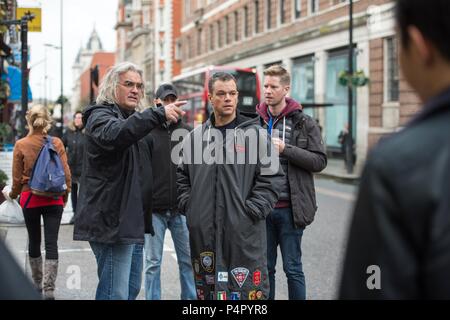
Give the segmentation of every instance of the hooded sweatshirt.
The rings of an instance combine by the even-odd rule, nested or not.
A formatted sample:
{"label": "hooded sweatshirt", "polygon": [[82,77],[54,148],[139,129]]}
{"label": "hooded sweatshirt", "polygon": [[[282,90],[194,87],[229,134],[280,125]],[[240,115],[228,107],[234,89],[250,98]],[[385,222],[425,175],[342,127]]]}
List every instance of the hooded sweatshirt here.
{"label": "hooded sweatshirt", "polygon": [[[269,135],[276,137],[278,136],[285,144],[291,144],[293,124],[293,121],[291,115],[298,110],[302,111],[302,106],[293,99],[286,97],[286,105],[285,107],[278,116],[271,115],[267,104],[263,102],[256,107],[257,112],[261,117],[263,121],[263,127],[267,129]],[[290,189],[287,176],[288,164],[288,160],[282,155],[280,155],[280,160],[283,170],[286,174],[283,185],[280,198],[275,208],[283,208],[290,207]]]}

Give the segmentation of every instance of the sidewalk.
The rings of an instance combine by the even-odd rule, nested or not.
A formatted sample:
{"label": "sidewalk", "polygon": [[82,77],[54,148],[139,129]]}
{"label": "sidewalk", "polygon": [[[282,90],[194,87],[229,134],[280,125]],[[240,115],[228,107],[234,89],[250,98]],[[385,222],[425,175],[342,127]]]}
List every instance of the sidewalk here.
{"label": "sidewalk", "polygon": [[348,182],[354,182],[360,179],[361,174],[358,168],[354,167],[354,172],[351,174],[347,173],[345,166],[344,160],[342,159],[328,158],[327,167],[321,172],[316,175],[332,178],[336,178],[344,180]]}

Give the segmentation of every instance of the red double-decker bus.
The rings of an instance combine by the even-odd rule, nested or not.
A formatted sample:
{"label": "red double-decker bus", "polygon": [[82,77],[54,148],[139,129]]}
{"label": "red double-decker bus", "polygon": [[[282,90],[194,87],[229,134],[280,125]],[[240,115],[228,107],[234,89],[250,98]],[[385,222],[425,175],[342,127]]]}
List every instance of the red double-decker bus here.
{"label": "red double-decker bus", "polygon": [[179,100],[186,100],[187,104],[183,108],[186,113],[185,118],[185,122],[195,127],[205,121],[213,111],[208,99],[208,82],[211,76],[218,72],[226,72],[231,74],[237,79],[237,87],[239,94],[238,108],[241,113],[251,116],[256,115],[255,107],[260,102],[260,88],[259,79],[255,69],[245,68],[240,68],[225,66],[210,66],[182,74],[173,78],[173,82],[178,92]]}

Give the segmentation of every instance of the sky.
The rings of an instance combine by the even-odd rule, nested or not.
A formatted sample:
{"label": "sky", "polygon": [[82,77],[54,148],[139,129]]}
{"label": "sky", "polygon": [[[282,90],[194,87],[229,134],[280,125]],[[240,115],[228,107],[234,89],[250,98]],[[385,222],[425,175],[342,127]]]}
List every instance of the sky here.
{"label": "sky", "polygon": [[51,44],[60,47],[60,27],[61,23],[60,14],[60,3],[63,2],[63,77],[64,95],[72,96],[73,80],[72,67],[81,45],[85,47],[95,25],[105,51],[115,51],[116,45],[116,34],[114,29],[117,19],[118,0],[43,0],[39,1],[33,0],[18,0],[19,7],[41,7],[42,13],[42,33],[28,32],[30,51],[29,69],[31,66],[30,77],[30,85],[32,89],[34,98],[45,97],[45,73],[47,73],[47,99],[56,100],[60,94],[61,73],[60,68],[61,54],[59,49],[45,47],[44,44]]}

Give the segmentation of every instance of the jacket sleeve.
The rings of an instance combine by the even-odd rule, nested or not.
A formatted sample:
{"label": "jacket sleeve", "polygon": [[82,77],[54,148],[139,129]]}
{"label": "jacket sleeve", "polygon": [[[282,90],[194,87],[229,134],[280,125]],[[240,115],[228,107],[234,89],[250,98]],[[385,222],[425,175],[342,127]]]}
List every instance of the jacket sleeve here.
{"label": "jacket sleeve", "polygon": [[12,176],[12,186],[10,194],[10,197],[13,199],[17,198],[20,193],[22,189],[22,177],[24,169],[24,157],[21,148],[21,144],[16,142],[16,147],[15,145],[13,153]]}
{"label": "jacket sleeve", "polygon": [[274,152],[275,150],[273,145],[268,138],[265,130],[259,130],[259,157],[254,180],[254,184],[249,196],[245,201],[247,213],[253,220],[261,220],[266,218],[272,211],[279,198],[284,177],[284,173],[279,161],[278,155]]}
{"label": "jacket sleeve", "polygon": [[282,155],[287,158],[290,163],[303,169],[312,172],[320,172],[327,166],[327,160],[324,145],[318,125],[311,119],[307,119],[304,124],[307,132],[307,139],[305,147],[297,146],[286,144],[285,148]]}
{"label": "jacket sleeve", "polygon": [[107,151],[111,151],[124,149],[137,142],[157,126],[161,124],[165,121],[165,114],[164,107],[160,107],[156,109],[150,107],[142,112],[136,112],[126,119],[120,119],[113,116],[108,108],[101,108],[94,110],[88,119],[86,126],[86,131],[97,143],[98,147],[105,149]]}
{"label": "jacket sleeve", "polygon": [[186,214],[191,192],[191,184],[190,180],[188,163],[186,163],[187,156],[186,154],[186,150],[185,146],[190,142],[190,135],[187,135],[183,142],[182,155],[180,159],[180,162],[177,168],[177,179],[178,207],[181,213]]}

